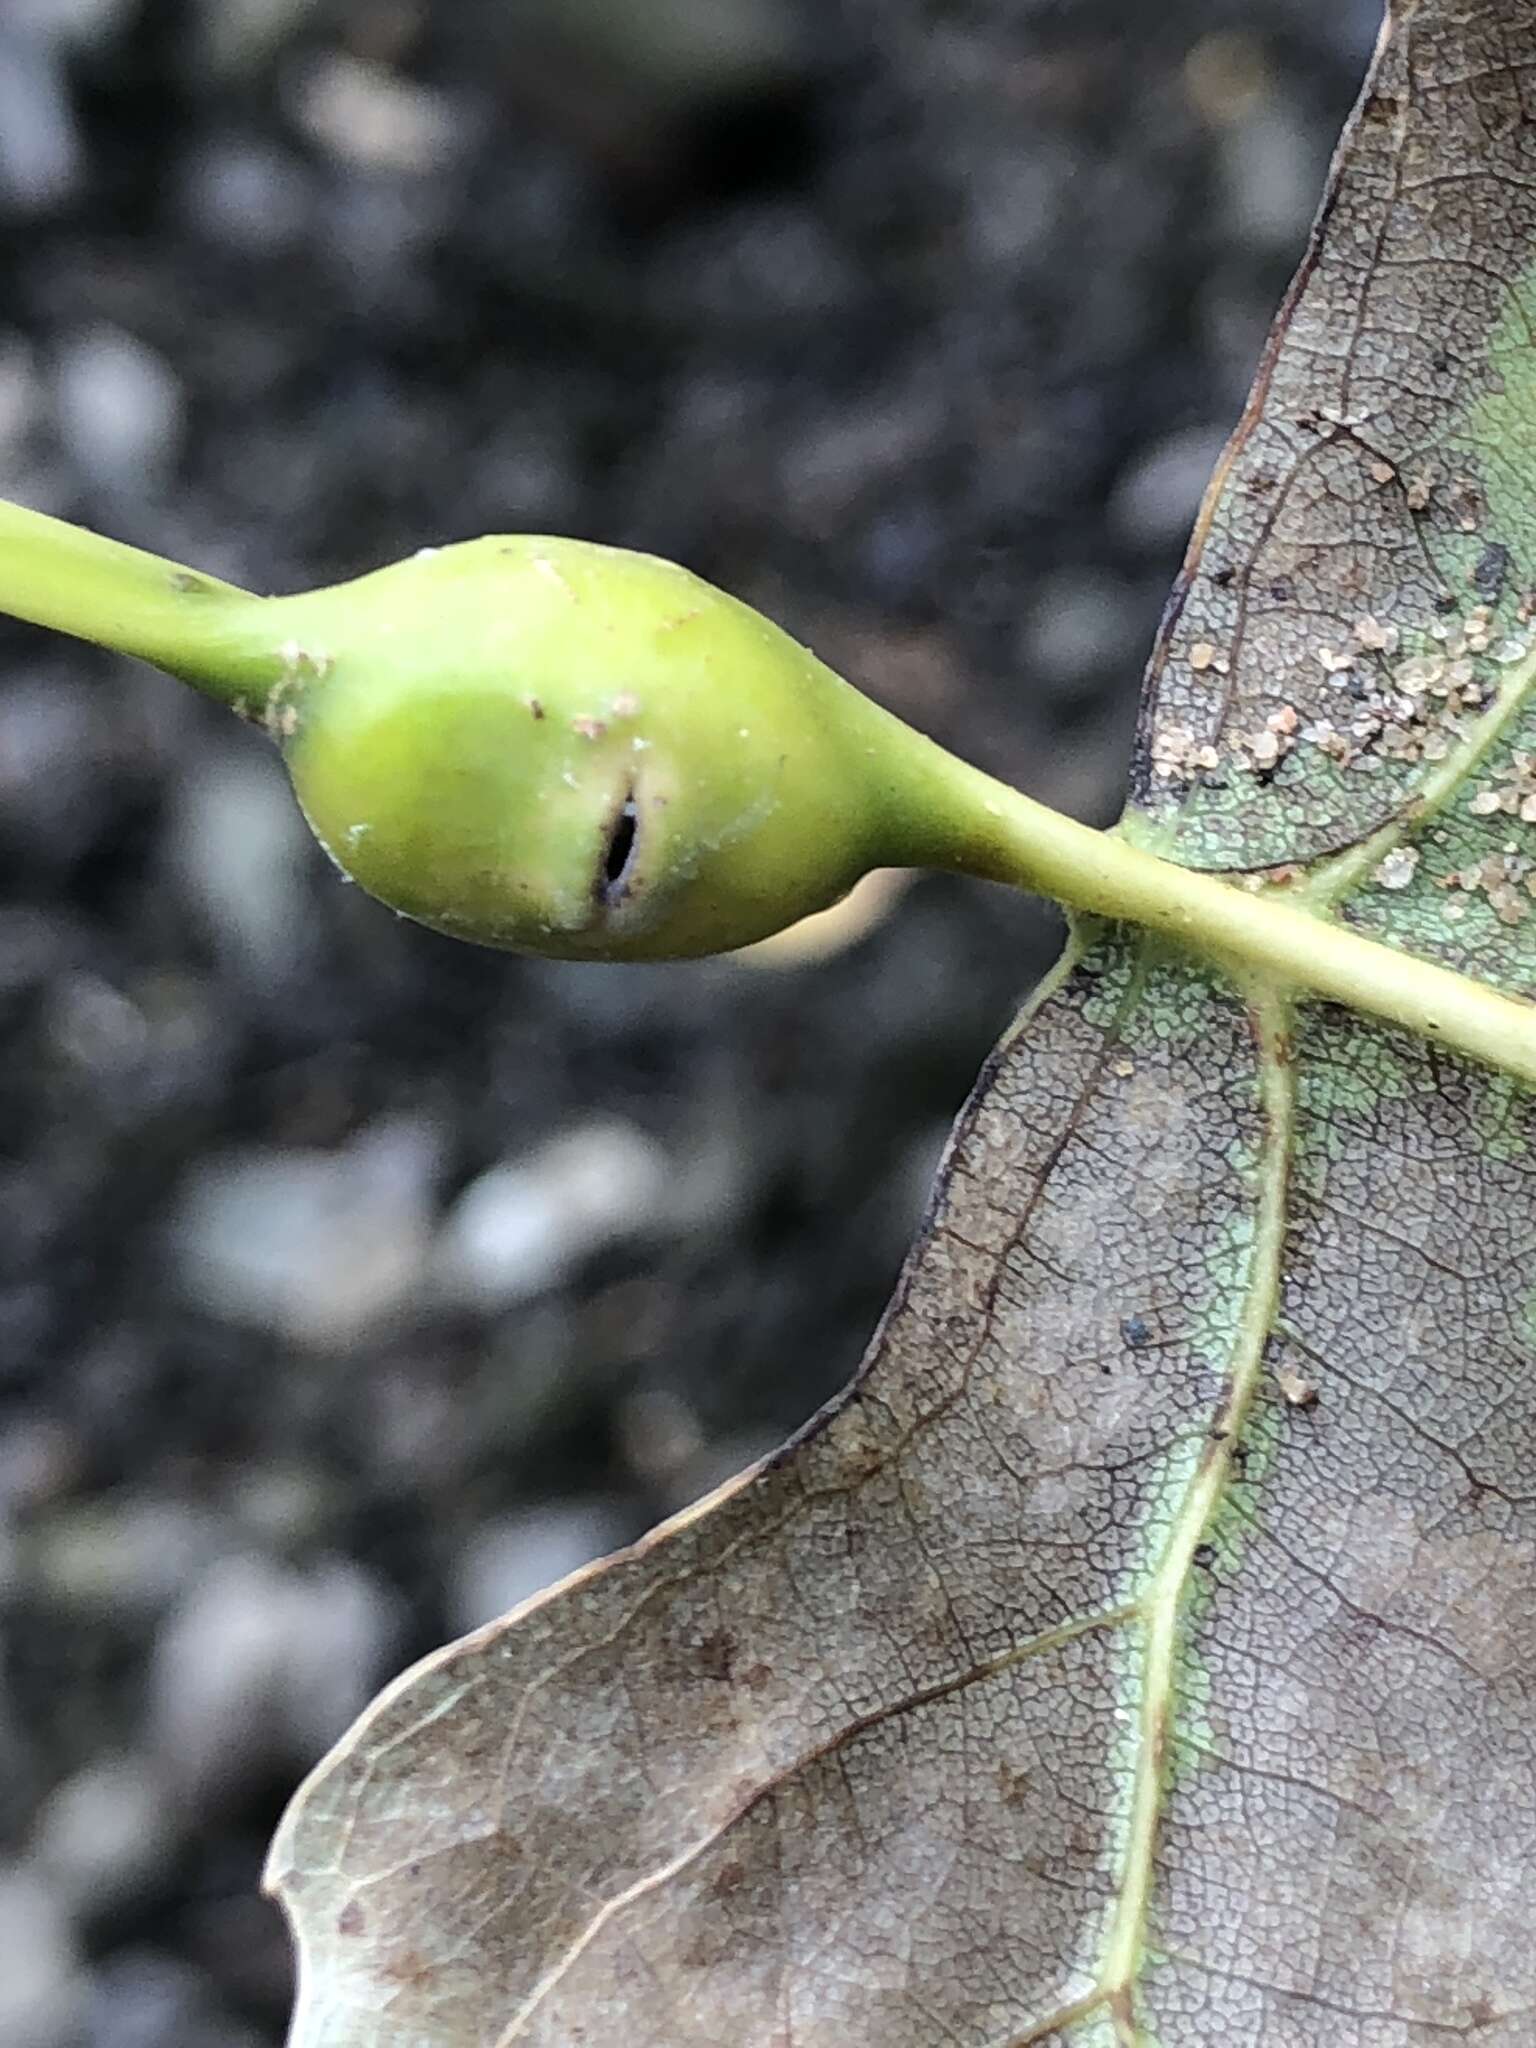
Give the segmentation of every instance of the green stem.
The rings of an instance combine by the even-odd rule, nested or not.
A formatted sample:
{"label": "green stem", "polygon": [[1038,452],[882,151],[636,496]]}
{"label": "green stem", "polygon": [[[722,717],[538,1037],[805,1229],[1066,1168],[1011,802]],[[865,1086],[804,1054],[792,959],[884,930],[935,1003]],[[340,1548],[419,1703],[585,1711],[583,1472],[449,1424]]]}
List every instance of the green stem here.
{"label": "green stem", "polygon": [[1143,926],[1279,991],[1296,990],[1343,1004],[1464,1053],[1536,1088],[1536,1005],[1504,996],[1483,983],[1362,936],[1332,918],[1279,901],[1273,889],[1251,890],[1161,859],[1118,836],[1083,826],[941,754],[943,773],[928,765],[935,792],[934,812],[944,822],[924,853],[926,863],[975,873],[1054,898],[1066,908]]}
{"label": "green stem", "polygon": [[229,584],[21,506],[0,500],[0,612],[148,661],[229,706],[242,697],[265,694],[278,670],[271,653],[252,641],[252,614],[262,601]]}

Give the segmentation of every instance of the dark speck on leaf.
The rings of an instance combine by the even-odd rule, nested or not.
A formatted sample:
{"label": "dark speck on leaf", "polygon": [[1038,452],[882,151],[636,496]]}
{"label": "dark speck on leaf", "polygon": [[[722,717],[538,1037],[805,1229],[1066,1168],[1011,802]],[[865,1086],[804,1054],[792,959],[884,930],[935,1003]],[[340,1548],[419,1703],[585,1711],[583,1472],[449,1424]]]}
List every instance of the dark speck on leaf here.
{"label": "dark speck on leaf", "polygon": [[1193,1553],[1193,1561],[1198,1567],[1209,1568],[1214,1564],[1216,1557],[1215,1547],[1207,1542],[1196,1547]]}
{"label": "dark speck on leaf", "polygon": [[1457,599],[1453,593],[1445,591],[1436,594],[1432,601],[1434,610],[1442,615],[1451,613],[1457,609]]}
{"label": "dark speck on leaf", "polygon": [[1471,581],[1481,596],[1491,602],[1496,602],[1501,595],[1511,564],[1510,550],[1502,544],[1490,543],[1483,550],[1472,571]]}
{"label": "dark speck on leaf", "polygon": [[1276,578],[1270,583],[1269,592],[1271,599],[1277,603],[1289,603],[1294,597],[1294,585],[1289,578]]}
{"label": "dark speck on leaf", "polygon": [[1123,1340],[1133,1350],[1145,1349],[1152,1341],[1152,1328],[1144,1318],[1138,1314],[1123,1319],[1120,1326]]}
{"label": "dark speck on leaf", "polygon": [[736,1638],[728,1631],[720,1628],[703,1638],[698,1647],[699,1665],[705,1676],[720,1682],[726,1682],[731,1678],[737,1647]]}

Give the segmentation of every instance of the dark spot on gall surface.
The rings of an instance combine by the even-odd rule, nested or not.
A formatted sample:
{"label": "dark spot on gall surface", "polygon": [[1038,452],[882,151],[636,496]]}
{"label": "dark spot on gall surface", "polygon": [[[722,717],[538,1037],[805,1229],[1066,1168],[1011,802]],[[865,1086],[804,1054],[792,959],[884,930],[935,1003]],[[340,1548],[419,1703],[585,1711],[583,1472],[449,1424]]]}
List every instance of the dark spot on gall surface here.
{"label": "dark spot on gall surface", "polygon": [[540,699],[536,697],[530,697],[527,701],[530,712],[535,720],[541,720],[546,716],[544,707]]}
{"label": "dark spot on gall surface", "polygon": [[[400,1954],[387,1956],[379,1965],[379,1974],[387,1981],[418,1989],[431,1984],[435,1974],[434,1965],[415,1947],[406,1947]],[[411,1866],[410,1875],[418,1874],[420,1865]]]}

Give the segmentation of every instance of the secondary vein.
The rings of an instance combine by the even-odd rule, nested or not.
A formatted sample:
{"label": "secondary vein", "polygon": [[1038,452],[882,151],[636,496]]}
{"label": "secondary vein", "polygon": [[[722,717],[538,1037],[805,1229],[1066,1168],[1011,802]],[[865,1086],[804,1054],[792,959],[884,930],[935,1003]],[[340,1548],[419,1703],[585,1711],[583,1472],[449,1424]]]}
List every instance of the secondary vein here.
{"label": "secondary vein", "polygon": [[1378,831],[1348,850],[1318,864],[1295,895],[1296,899],[1323,913],[1335,910],[1395,847],[1414,836],[1449,804],[1518,723],[1532,699],[1536,676],[1535,649],[1518,664],[1511,667],[1495,701],[1474,725],[1462,745],[1454,749],[1425,776],[1409,805]]}

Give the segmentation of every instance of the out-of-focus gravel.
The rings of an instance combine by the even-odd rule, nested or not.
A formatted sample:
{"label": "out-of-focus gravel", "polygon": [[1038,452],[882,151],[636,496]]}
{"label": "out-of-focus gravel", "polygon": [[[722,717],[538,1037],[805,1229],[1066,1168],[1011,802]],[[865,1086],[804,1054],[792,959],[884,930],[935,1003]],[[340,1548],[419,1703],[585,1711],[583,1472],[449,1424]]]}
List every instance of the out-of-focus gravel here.
{"label": "out-of-focus gravel", "polygon": [[[289,1959],[255,1875],[282,1796],[377,1684],[405,1660],[639,1531],[783,1435],[848,1376],[914,1229],[948,1118],[1052,940],[1037,909],[987,889],[922,881],[859,943],[818,964],[603,971],[482,956],[403,925],[340,884],[311,846],[259,741],[171,684],[91,651],[0,629],[0,2037],[12,2048],[250,2048],[281,2036]],[[1210,461],[1237,411],[1375,25],[1367,0],[842,0],[525,0],[8,0],[0,9],[0,491],[261,588],[293,588],[491,527],[575,532],[668,553],[763,605],[900,711],[1054,802],[1102,820],[1118,807],[1137,672]]]}

